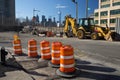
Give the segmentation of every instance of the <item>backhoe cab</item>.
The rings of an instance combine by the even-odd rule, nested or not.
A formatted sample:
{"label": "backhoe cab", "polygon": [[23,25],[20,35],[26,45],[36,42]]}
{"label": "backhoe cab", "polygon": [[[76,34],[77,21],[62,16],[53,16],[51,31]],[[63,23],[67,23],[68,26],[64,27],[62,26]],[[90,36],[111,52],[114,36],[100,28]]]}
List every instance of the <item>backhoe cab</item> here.
{"label": "backhoe cab", "polygon": [[78,38],[81,39],[85,38],[86,37],[90,37],[92,32],[94,32],[94,27],[95,27],[93,18],[83,18],[79,19],[79,27],[77,33]]}
{"label": "backhoe cab", "polygon": [[110,29],[107,27],[101,27],[94,24],[94,19],[92,18],[81,18],[79,21],[79,27],[77,24],[75,19],[70,16],[66,16],[64,31],[67,37],[75,36],[79,38],[79,39],[83,39],[87,37],[91,37],[91,39],[96,40],[102,38],[107,39],[105,40],[110,40],[111,41],[112,40],[111,33]]}

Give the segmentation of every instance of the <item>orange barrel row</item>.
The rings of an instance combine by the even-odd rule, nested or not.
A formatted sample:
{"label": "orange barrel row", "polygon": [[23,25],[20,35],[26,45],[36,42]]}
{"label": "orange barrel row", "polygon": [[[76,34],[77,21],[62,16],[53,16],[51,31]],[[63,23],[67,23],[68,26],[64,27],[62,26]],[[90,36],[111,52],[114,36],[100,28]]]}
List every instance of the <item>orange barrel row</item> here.
{"label": "orange barrel row", "polygon": [[18,55],[22,54],[22,50],[21,43],[20,39],[14,39],[13,43],[14,53]]}
{"label": "orange barrel row", "polygon": [[68,46],[62,46],[60,49],[60,66],[59,70],[64,73],[70,73],[75,71],[74,63],[75,63],[74,57],[73,54],[73,48],[71,46],[67,45]]}
{"label": "orange barrel row", "polygon": [[31,57],[37,57],[38,56],[37,51],[37,44],[36,40],[32,39],[28,41],[28,56]]}
{"label": "orange barrel row", "polygon": [[50,43],[49,42],[44,40],[45,41],[41,41],[40,44],[41,48],[40,46],[41,53],[41,57],[42,59],[47,60],[51,59],[50,47]]}
{"label": "orange barrel row", "polygon": [[52,45],[52,55],[51,53],[52,58],[51,63],[56,65],[60,64],[60,47],[62,47],[62,43],[60,42],[53,42]]}

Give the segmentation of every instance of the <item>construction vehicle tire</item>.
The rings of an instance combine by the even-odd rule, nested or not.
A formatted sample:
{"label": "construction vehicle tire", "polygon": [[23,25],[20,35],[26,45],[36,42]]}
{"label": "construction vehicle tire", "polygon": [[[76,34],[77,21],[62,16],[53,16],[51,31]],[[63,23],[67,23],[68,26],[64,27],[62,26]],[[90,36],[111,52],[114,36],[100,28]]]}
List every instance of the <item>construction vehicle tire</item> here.
{"label": "construction vehicle tire", "polygon": [[78,39],[84,39],[85,35],[84,31],[82,30],[78,30],[77,35]]}
{"label": "construction vehicle tire", "polygon": [[96,40],[100,39],[99,38],[98,33],[95,32],[91,34],[91,39]]}

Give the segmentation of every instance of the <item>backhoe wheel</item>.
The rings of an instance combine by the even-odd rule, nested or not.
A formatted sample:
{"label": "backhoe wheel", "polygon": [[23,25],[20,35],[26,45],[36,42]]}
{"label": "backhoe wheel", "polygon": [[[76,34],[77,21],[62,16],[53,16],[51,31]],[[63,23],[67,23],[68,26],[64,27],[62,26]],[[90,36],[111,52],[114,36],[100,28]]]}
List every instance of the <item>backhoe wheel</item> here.
{"label": "backhoe wheel", "polygon": [[80,39],[83,39],[85,36],[85,34],[83,30],[79,30],[77,33],[77,37]]}
{"label": "backhoe wheel", "polygon": [[96,40],[100,39],[99,38],[98,33],[92,33],[91,35],[91,39]]}

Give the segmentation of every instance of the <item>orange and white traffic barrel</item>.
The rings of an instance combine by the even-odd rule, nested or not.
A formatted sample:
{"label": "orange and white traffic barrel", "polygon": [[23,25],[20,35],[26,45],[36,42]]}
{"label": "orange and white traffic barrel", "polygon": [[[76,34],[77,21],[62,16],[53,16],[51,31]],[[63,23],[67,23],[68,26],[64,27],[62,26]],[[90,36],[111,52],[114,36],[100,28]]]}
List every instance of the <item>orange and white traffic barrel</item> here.
{"label": "orange and white traffic barrel", "polygon": [[53,42],[52,45],[52,51],[51,55],[52,59],[50,63],[50,66],[55,67],[59,67],[60,63],[60,47],[62,47],[62,43],[60,42]]}
{"label": "orange and white traffic barrel", "polygon": [[[57,74],[64,77],[74,77],[75,76],[74,72],[75,74],[75,62],[73,52],[74,52],[72,47],[69,45],[67,45],[60,48],[60,67],[57,71]],[[62,73],[63,73],[63,74],[62,75]]]}
{"label": "orange and white traffic barrel", "polygon": [[22,55],[22,51],[21,40],[20,39],[15,39],[13,42],[14,54],[20,55],[21,53]]}
{"label": "orange and white traffic barrel", "polygon": [[40,48],[41,52],[40,50],[41,54],[41,58],[45,60],[47,60],[51,59],[50,46],[50,45],[49,41],[44,41],[46,40],[40,42]]}
{"label": "orange and white traffic barrel", "polygon": [[28,41],[28,57],[37,57],[38,56],[37,51],[37,41],[34,39],[32,39]]}

